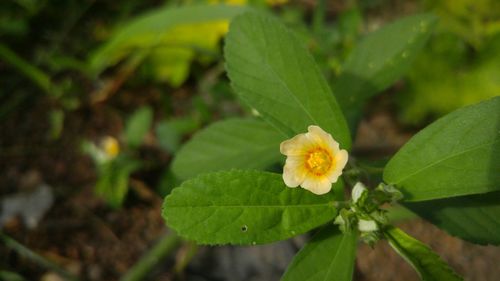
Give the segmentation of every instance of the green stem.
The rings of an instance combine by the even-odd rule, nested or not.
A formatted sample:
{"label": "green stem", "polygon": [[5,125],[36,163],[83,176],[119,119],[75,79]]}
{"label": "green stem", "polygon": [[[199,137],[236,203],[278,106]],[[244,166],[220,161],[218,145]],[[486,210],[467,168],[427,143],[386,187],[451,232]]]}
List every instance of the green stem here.
{"label": "green stem", "polygon": [[345,209],[343,208],[349,208],[351,205],[350,201],[335,201],[334,200],[333,205],[337,210]]}
{"label": "green stem", "polygon": [[0,280],[9,281],[27,281],[24,277],[17,273],[3,270],[0,270]]}
{"label": "green stem", "polygon": [[53,271],[57,273],[67,280],[73,281],[77,281],[79,279],[60,267],[56,264],[50,261],[39,255],[10,237],[5,234],[0,232],[0,239],[5,245],[24,257],[31,260],[41,266],[45,268]]}
{"label": "green stem", "polygon": [[181,244],[182,240],[180,237],[173,233],[165,236],[148,252],[119,280],[124,281],[131,281],[144,280],[144,278],[153,268],[156,264],[175,250]]}
{"label": "green stem", "polygon": [[363,164],[360,163],[358,167],[364,171],[369,174],[382,174],[384,170],[384,167],[378,167],[370,166]]}
{"label": "green stem", "polygon": [[53,88],[49,77],[39,69],[34,66],[23,59],[5,45],[0,43],[0,58],[11,65],[28,78],[36,85],[45,92],[49,95],[54,95]]}
{"label": "green stem", "polygon": [[192,259],[196,254],[198,251],[199,247],[196,243],[192,242],[186,244],[185,250],[184,254],[181,259],[179,259],[174,268],[174,273],[175,271],[176,276],[181,276],[180,279],[182,279],[181,275],[184,270],[188,265]]}
{"label": "green stem", "polygon": [[317,4],[313,15],[313,21],[312,26],[314,34],[319,35],[323,33],[326,14],[327,0],[317,0]]}
{"label": "green stem", "polygon": [[115,78],[110,81],[106,82],[104,86],[91,94],[91,104],[94,104],[102,102],[118,91],[125,81],[133,74],[136,69],[140,64],[146,58],[149,53],[149,49],[141,49],[135,54],[129,57],[123,66],[119,69],[118,73]]}

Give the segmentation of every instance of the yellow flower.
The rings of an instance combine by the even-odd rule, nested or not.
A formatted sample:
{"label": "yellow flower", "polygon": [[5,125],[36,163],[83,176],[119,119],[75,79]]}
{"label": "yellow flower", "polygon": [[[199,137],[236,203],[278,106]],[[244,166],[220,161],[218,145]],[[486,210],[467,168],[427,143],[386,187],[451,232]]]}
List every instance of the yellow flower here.
{"label": "yellow flower", "polygon": [[331,184],[336,182],[347,162],[348,158],[348,154],[346,150],[339,149],[339,144],[327,133],[317,126],[309,126],[307,133],[298,135],[280,144],[280,152],[287,156],[286,162],[283,171],[283,180],[288,187],[296,187],[300,185],[301,187],[319,195],[327,193],[331,190]]}

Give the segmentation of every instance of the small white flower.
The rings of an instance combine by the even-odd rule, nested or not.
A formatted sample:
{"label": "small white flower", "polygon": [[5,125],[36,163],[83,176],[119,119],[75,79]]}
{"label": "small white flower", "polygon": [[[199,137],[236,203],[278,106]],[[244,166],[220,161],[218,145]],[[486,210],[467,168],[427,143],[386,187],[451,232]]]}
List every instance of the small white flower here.
{"label": "small white flower", "polygon": [[296,187],[300,185],[301,187],[319,195],[327,193],[331,190],[331,184],[336,182],[347,162],[348,158],[348,154],[346,150],[339,149],[339,144],[327,133],[318,126],[309,126],[307,133],[298,135],[281,143],[280,148],[280,152],[287,156],[286,162],[283,171],[283,177],[285,184],[289,187]]}
{"label": "small white flower", "polygon": [[359,199],[367,190],[363,183],[359,182],[357,182],[354,187],[352,191],[352,197],[353,203],[356,203]]}
{"label": "small white flower", "polygon": [[378,230],[378,227],[376,222],[372,220],[369,220],[359,219],[358,223],[358,227],[359,231],[364,232],[372,232]]}

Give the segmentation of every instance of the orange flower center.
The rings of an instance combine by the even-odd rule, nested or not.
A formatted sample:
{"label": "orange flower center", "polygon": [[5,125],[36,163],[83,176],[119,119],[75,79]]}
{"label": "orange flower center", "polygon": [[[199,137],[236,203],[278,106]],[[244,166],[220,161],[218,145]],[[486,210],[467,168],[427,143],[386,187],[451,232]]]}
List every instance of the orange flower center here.
{"label": "orange flower center", "polygon": [[305,166],[309,171],[317,176],[325,175],[330,169],[333,163],[331,154],[326,150],[322,148],[315,148],[307,153],[306,158]]}

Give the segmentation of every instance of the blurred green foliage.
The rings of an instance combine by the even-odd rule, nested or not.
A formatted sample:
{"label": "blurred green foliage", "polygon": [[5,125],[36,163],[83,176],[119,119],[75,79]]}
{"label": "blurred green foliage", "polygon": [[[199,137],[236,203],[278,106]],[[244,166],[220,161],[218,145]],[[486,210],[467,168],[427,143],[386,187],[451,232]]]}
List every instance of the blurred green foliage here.
{"label": "blurred green foliage", "polygon": [[[337,6],[327,1],[319,1],[313,6],[287,1],[253,0],[200,0],[145,2],[126,0],[117,5],[107,1],[82,1],[72,0],[61,3],[55,0],[7,0],[0,3],[0,84],[0,118],[6,117],[21,106],[42,100],[48,104],[45,123],[49,124],[46,136],[47,140],[56,140],[63,134],[67,117],[72,111],[92,107],[98,103],[107,103],[109,98],[122,87],[136,90],[147,85],[160,89],[162,97],[159,105],[144,111],[136,124],[151,123],[150,126],[135,125],[124,129],[124,142],[130,151],[140,149],[143,134],[154,128],[158,147],[170,154],[175,154],[184,140],[191,134],[207,124],[222,117],[250,115],[251,108],[238,105],[222,69],[221,46],[231,18],[249,8],[275,14],[295,31],[311,52],[332,87],[345,93],[352,87],[341,77],[346,74],[346,59],[361,46],[360,39],[371,25],[370,10],[388,6],[388,1],[350,1]],[[406,78],[406,87],[396,95],[402,120],[408,123],[417,124],[457,108],[500,93],[499,70],[496,61],[500,60],[500,12],[498,1],[492,0],[429,1],[423,0],[417,10],[433,11],[439,18],[438,31],[412,65],[406,66],[411,69]],[[183,110],[179,110],[177,97],[172,95],[178,88],[191,87]],[[156,124],[152,124],[153,111],[163,113]],[[362,91],[369,97],[386,87],[378,87],[372,94],[373,89]],[[132,122],[135,117],[127,117],[135,108],[128,108],[123,119]],[[96,99],[96,93],[105,93]],[[349,109],[348,116],[356,113]],[[135,134],[141,139],[132,139]]]}
{"label": "blurred green foliage", "polygon": [[441,19],[443,29],[451,33],[455,34],[460,38],[475,48],[480,49],[492,36],[496,36],[500,31],[500,2],[493,0],[446,0],[434,1],[424,0],[426,6],[434,11]]}
{"label": "blurred green foliage", "polygon": [[398,95],[399,103],[401,107],[401,118],[405,123],[416,124],[441,116],[456,109],[500,94],[500,68],[498,62],[500,58],[500,2],[493,0],[468,0],[452,1],[445,0],[441,1],[428,1],[427,6],[440,16],[440,23],[437,31],[422,54],[418,57],[414,66],[408,75],[408,90]]}
{"label": "blurred green foliage", "polygon": [[113,37],[92,56],[91,61],[92,69],[98,74],[107,67],[115,64],[128,55],[139,52],[145,55],[152,68],[152,74],[160,81],[168,82],[175,87],[180,86],[186,79],[189,73],[190,65],[195,58],[205,63],[211,61],[218,56],[218,44],[221,37],[227,31],[228,19],[244,10],[240,6],[218,5],[191,5],[180,7],[168,5],[161,9],[139,17],[115,31]]}
{"label": "blurred green foliage", "polygon": [[138,147],[143,143],[145,138],[151,127],[153,120],[153,112],[151,108],[147,106],[143,106],[136,110],[127,120],[123,134],[121,137],[121,142],[113,137],[109,136],[102,138],[97,145],[89,141],[83,141],[82,146],[82,150],[93,159],[97,170],[97,180],[95,188],[96,194],[102,197],[111,206],[115,208],[120,208],[126,197],[129,187],[129,178],[132,173],[140,168],[143,164],[137,153]]}
{"label": "blurred green foliage", "polygon": [[153,121],[153,112],[151,108],[147,106],[143,106],[138,109],[131,115],[127,121],[124,133],[124,140],[128,147],[132,149],[136,148],[143,143],[143,141],[150,128]]}
{"label": "blurred green foliage", "polygon": [[[131,175],[150,166],[141,156],[146,142],[166,155],[167,161],[152,165],[162,165],[156,178],[151,181],[161,196],[168,194],[173,187],[180,184],[179,175],[171,171],[171,158],[182,153],[181,145],[203,127],[221,118],[251,115],[251,107],[238,104],[223,70],[222,47],[230,18],[250,8],[274,14],[289,26],[309,50],[332,88],[344,93],[361,92],[366,96],[353,111],[348,108],[347,116],[358,114],[362,104],[391,85],[408,69],[404,86],[394,94],[402,122],[418,125],[463,106],[500,94],[500,2],[496,0],[465,0],[413,1],[414,11],[432,12],[439,17],[438,30],[412,64],[405,65],[373,89],[344,79],[348,58],[359,49],[366,53],[377,49],[382,53],[387,48],[384,44],[364,46],[360,39],[376,25],[384,25],[400,12],[390,7],[394,2],[385,0],[331,1],[241,0],[111,1],[89,0],[1,0],[0,6],[0,122],[20,122],[8,118],[18,113],[29,113],[38,106],[47,111],[41,120],[28,120],[35,125],[45,127],[44,144],[56,142],[68,127],[67,117],[90,115],[99,110],[118,112],[118,134],[99,127],[91,138],[82,133],[73,137],[79,140],[84,139],[84,150],[94,161],[96,172],[95,192],[112,207],[120,209],[127,197]],[[249,153],[246,146],[239,150],[233,148],[237,140],[225,144],[213,135],[207,134],[208,127],[192,138],[194,144],[200,139],[229,152],[242,154]],[[185,169],[192,173],[214,169],[207,162],[197,161],[195,156],[186,156]],[[148,96],[149,91],[159,93],[160,99],[148,99],[143,103],[132,101],[125,104],[123,92],[132,92],[135,97]],[[235,127],[223,131],[229,135],[239,136],[239,142],[251,141]],[[198,146],[198,156],[218,158],[214,153],[203,154],[205,147],[204,142]],[[376,9],[390,10],[390,15],[372,15]],[[366,73],[369,62],[363,62],[356,71]],[[276,157],[266,152],[268,158],[276,162]],[[348,95],[338,100],[349,102]]]}

